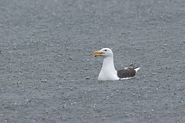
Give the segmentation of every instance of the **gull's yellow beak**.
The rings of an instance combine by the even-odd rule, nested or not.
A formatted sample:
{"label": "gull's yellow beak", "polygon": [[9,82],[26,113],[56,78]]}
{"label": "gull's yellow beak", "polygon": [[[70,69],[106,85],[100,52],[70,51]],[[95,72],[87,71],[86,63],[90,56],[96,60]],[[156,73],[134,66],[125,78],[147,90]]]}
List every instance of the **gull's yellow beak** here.
{"label": "gull's yellow beak", "polygon": [[93,55],[94,57],[103,56],[105,55],[105,53],[101,51],[94,51]]}

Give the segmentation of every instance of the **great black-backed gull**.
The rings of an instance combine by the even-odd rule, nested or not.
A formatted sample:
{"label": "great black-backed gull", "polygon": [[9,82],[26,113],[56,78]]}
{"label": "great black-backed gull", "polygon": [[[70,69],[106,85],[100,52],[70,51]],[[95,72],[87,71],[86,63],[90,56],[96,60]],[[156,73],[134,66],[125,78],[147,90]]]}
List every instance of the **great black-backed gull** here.
{"label": "great black-backed gull", "polygon": [[98,77],[98,80],[117,80],[128,79],[134,77],[139,69],[140,69],[139,67],[135,67],[132,65],[128,67],[123,68],[125,69],[119,70],[117,71],[114,66],[113,52],[112,51],[110,48],[103,48],[100,50],[96,51],[93,53],[95,57],[102,56],[104,58],[102,67]]}

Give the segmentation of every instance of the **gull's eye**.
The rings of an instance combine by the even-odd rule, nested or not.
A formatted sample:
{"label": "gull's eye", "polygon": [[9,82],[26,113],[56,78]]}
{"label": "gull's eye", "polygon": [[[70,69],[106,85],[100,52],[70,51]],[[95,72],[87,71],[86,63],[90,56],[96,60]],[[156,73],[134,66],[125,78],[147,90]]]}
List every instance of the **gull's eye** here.
{"label": "gull's eye", "polygon": [[106,51],[107,51],[107,49],[103,50]]}

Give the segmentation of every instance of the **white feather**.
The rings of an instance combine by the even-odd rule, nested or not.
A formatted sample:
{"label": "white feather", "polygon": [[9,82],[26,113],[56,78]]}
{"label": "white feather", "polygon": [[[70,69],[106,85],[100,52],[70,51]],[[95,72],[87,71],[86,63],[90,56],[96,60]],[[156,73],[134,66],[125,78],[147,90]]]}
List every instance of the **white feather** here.
{"label": "white feather", "polygon": [[140,67],[138,67],[134,69],[136,72],[137,73],[140,69]]}

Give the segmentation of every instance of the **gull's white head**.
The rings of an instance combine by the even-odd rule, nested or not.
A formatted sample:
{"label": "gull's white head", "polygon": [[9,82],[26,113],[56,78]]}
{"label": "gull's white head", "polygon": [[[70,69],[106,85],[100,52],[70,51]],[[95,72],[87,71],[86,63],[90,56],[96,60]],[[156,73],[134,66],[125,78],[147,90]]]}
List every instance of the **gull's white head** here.
{"label": "gull's white head", "polygon": [[102,48],[102,49],[94,52],[94,56],[96,57],[100,56],[107,57],[113,57],[113,53],[111,49],[109,48]]}
{"label": "gull's white head", "polygon": [[119,80],[118,76],[117,75],[117,71],[115,69],[113,59],[113,53],[111,49],[109,48],[103,48],[100,50],[96,51],[93,53],[95,57],[96,57],[100,56],[104,58],[101,70],[98,77],[98,80]]}

